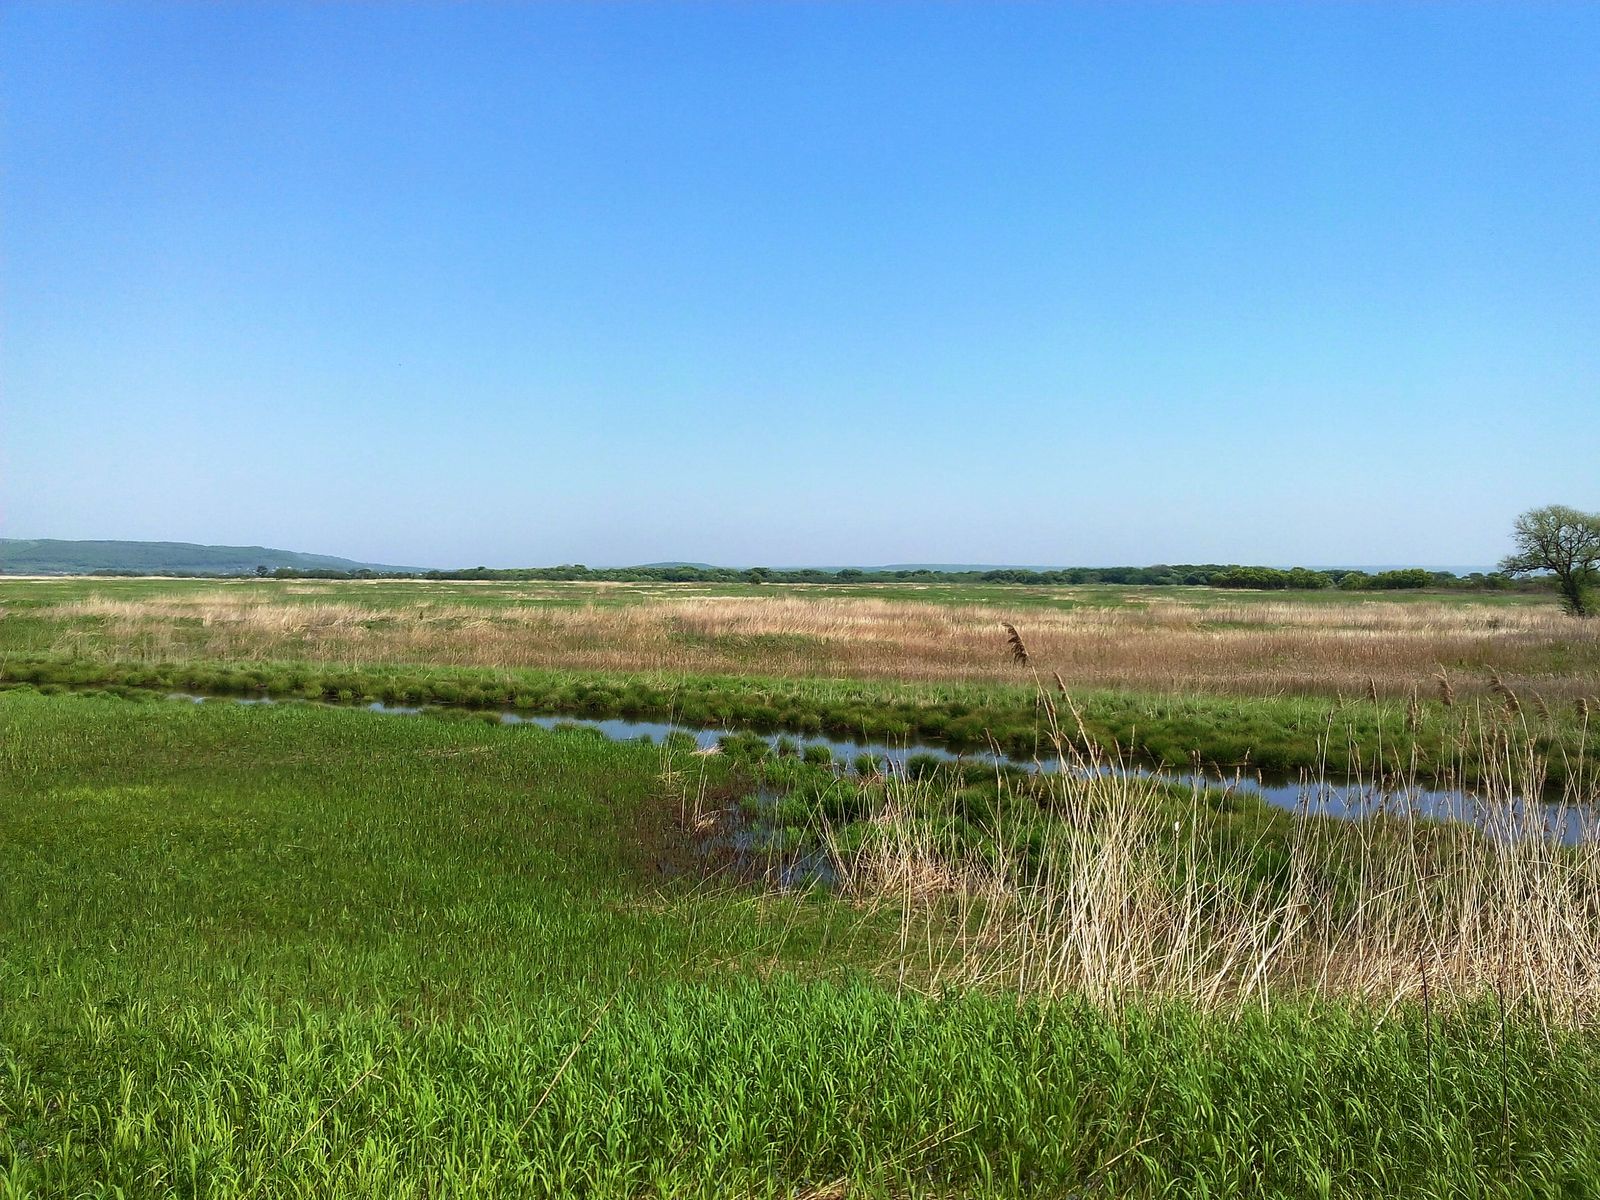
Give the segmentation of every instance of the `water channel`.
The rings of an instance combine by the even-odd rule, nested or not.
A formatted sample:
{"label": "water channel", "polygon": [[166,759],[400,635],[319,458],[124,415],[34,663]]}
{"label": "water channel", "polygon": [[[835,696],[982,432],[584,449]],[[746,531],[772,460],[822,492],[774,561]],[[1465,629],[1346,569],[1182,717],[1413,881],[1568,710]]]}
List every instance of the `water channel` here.
{"label": "water channel", "polygon": [[[1341,781],[1315,777],[1273,778],[1258,773],[1160,769],[1129,766],[1116,768],[1187,785],[1198,785],[1258,798],[1278,808],[1356,819],[1379,813],[1464,822],[1502,836],[1544,835],[1570,845],[1600,837],[1600,811],[1542,801],[1489,802],[1469,789],[1433,788],[1357,779]],[[1058,770],[1059,762],[1014,759],[988,751],[958,754],[936,744],[914,742],[896,745],[866,741],[842,741],[814,735],[775,733],[759,735],[772,747],[783,741],[801,754],[809,746],[826,746],[835,762],[844,767],[862,755],[871,755],[884,771],[902,771],[913,756],[931,756],[945,762],[978,762],[1036,770]],[[747,732],[730,727],[687,727],[664,722],[617,718],[588,718],[504,710],[490,714],[504,725],[532,725],[547,729],[576,727],[596,730],[610,739],[663,741],[672,733],[691,736],[699,750],[713,751],[723,738]],[[169,699],[248,705],[281,703],[273,699],[170,693]],[[373,702],[360,706],[376,714],[413,717],[428,710],[419,707]]]}

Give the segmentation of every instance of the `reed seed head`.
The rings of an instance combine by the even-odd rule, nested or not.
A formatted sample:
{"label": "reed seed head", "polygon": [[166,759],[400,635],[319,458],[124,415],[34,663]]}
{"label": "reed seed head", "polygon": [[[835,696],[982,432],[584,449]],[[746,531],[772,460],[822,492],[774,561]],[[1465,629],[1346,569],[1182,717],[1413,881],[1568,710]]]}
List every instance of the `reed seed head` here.
{"label": "reed seed head", "polygon": [[1439,698],[1442,705],[1447,708],[1453,707],[1455,702],[1455,695],[1453,687],[1445,670],[1442,667],[1436,676],[1438,683]]}
{"label": "reed seed head", "polygon": [[1028,664],[1030,660],[1030,655],[1017,628],[1009,622],[1002,622],[1003,626],[1007,633],[1007,641],[1013,661],[1022,665]]}

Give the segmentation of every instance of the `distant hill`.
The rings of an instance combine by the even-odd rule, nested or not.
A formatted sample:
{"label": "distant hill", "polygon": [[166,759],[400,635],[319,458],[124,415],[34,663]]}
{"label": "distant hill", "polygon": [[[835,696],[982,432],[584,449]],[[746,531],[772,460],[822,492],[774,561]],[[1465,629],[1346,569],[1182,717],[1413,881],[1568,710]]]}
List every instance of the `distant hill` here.
{"label": "distant hill", "polygon": [[295,552],[256,546],[224,546],[171,542],[125,541],[77,541],[46,539],[0,539],[0,574],[85,574],[97,571],[128,571],[153,574],[196,575],[252,574],[257,567],[349,571],[364,569],[383,572],[415,570],[411,568],[359,562],[339,557]]}

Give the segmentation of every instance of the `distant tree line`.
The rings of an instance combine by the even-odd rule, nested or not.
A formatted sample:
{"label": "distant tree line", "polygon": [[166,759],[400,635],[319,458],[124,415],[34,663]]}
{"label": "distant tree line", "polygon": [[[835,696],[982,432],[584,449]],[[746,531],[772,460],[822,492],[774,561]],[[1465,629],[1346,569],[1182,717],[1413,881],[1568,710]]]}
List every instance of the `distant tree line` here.
{"label": "distant tree line", "polygon": [[855,583],[920,583],[1058,585],[1094,584],[1167,586],[1182,585],[1264,590],[1380,590],[1403,589],[1516,590],[1525,586],[1502,572],[1458,574],[1415,568],[1370,573],[1352,569],[1311,570],[1306,568],[1283,569],[1229,564],[1196,564],[1042,570],[1007,568],[978,571],[942,571],[930,569],[866,570],[857,568],[784,570],[762,567],[744,569],[685,566],[612,568],[590,568],[580,564],[545,568],[493,569],[482,567],[450,572],[428,571],[421,578],[459,580],[751,583],[756,584]]}
{"label": "distant tree line", "polygon": [[1261,590],[1315,590],[1334,588],[1347,591],[1429,589],[1472,590],[1525,590],[1525,585],[1504,572],[1476,572],[1464,575],[1418,568],[1395,569],[1373,573],[1352,569],[1310,570],[1302,567],[1286,570],[1258,567],[1228,567],[1214,572],[1204,581],[1207,586]]}
{"label": "distant tree line", "polygon": [[[1353,569],[1277,568],[1231,564],[1194,564],[1040,570],[1009,568],[978,571],[944,571],[929,569],[866,570],[857,568],[825,569],[726,568],[678,565],[599,568],[570,564],[550,567],[495,569],[482,566],[448,571],[402,572],[258,567],[254,573],[262,578],[346,580],[377,579],[418,579],[448,581],[684,583],[747,584],[918,583],[1050,585],[1108,584],[1130,586],[1202,586],[1248,590],[1393,590],[1416,589],[1489,591],[1545,589],[1549,583],[1538,579],[1520,580],[1502,571],[1462,575],[1419,568],[1397,569],[1371,573]],[[104,576],[143,574],[127,570],[101,570],[92,573]],[[173,573],[173,577],[196,577],[194,573]]]}

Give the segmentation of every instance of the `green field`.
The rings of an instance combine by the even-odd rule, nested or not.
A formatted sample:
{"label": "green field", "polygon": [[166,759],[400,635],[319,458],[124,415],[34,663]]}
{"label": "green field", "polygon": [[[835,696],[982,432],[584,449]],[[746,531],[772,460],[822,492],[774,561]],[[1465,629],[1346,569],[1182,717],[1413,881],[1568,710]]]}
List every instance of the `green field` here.
{"label": "green field", "polygon": [[836,1195],[1591,1195],[1600,1176],[1599,1055],[1591,1035],[1483,1010],[1376,1012],[1335,1003],[1205,1015],[1175,1002],[1102,1007],[969,990],[932,996],[894,982],[894,920],[821,893],[776,893],[700,882],[652,747],[460,721],[392,720],[335,708],[191,706],[13,691],[0,697],[0,839],[7,869],[0,897],[0,1194],[9,1196]]}

